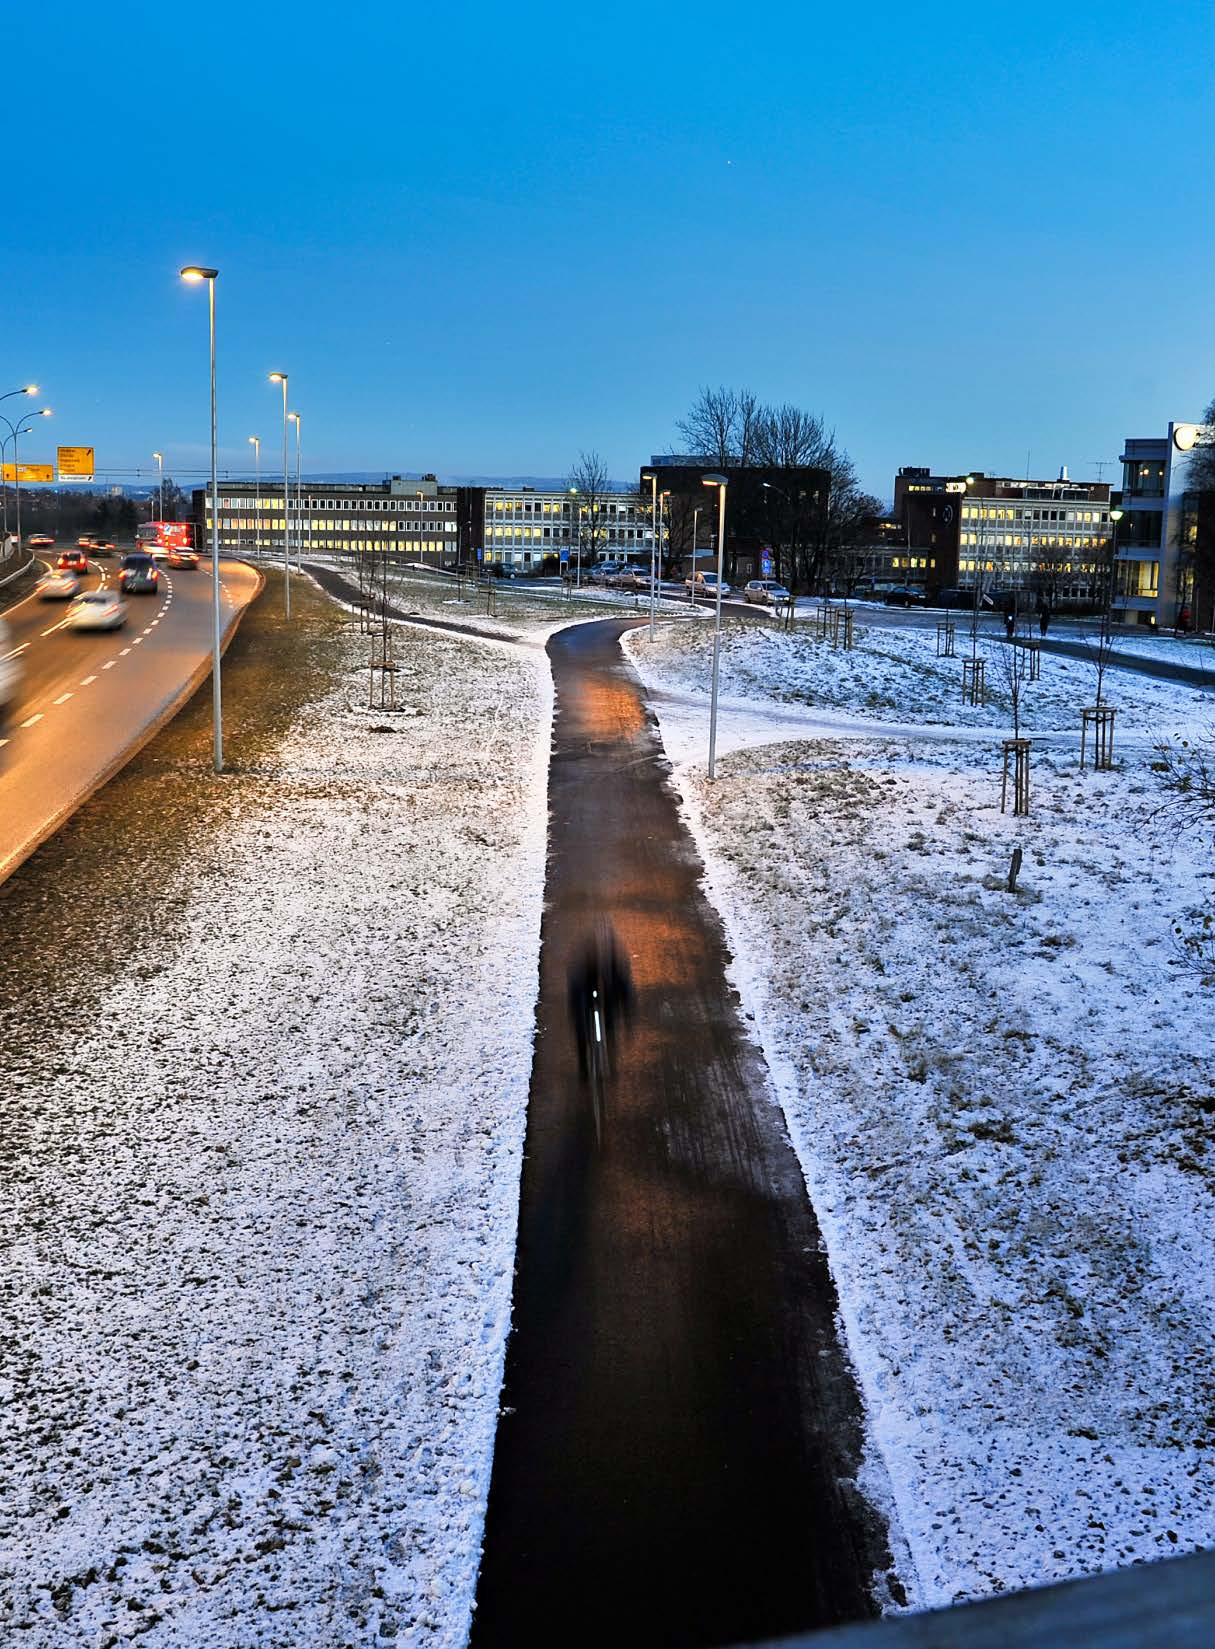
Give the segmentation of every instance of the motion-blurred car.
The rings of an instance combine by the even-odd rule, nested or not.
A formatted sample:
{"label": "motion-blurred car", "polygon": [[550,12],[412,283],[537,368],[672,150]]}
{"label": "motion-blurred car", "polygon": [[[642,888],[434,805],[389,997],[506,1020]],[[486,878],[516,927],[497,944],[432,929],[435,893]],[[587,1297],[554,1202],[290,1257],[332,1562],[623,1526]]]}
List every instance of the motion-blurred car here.
{"label": "motion-blurred car", "polygon": [[93,556],[113,556],[116,552],[116,546],[113,542],[98,538],[93,541],[92,550]]}
{"label": "motion-blurred car", "polygon": [[159,586],[160,572],[150,554],[143,552],[132,552],[123,558],[118,578],[119,588],[123,594],[156,593]]}
{"label": "motion-blurred car", "polygon": [[[11,656],[11,632],[4,620],[0,617],[0,731],[6,726],[24,671],[24,667],[21,658]],[[3,751],[0,749],[0,763],[3,759]]]}
{"label": "motion-blurred car", "polygon": [[743,595],[745,601],[757,604],[774,604],[791,600],[790,591],[776,580],[770,579],[753,579],[744,586]]}
{"label": "motion-blurred car", "polygon": [[[698,571],[693,575],[689,575],[684,582],[685,589],[692,595],[717,597],[718,592],[718,578],[717,573]],[[730,584],[723,578],[721,582],[720,593],[723,599],[732,593]]]}
{"label": "motion-blurred car", "polygon": [[882,597],[885,606],[902,606],[907,607],[915,605],[921,606],[926,604],[925,591],[904,586],[898,586],[885,590]]}
{"label": "motion-blurred car", "polygon": [[199,557],[196,551],[174,547],[169,549],[166,557],[168,566],[175,569],[196,569],[199,565]]}
{"label": "motion-blurred car", "polygon": [[44,576],[35,587],[35,592],[40,600],[52,600],[71,599],[80,593],[80,580],[76,574],[68,570],[61,571],[57,570]]}
{"label": "motion-blurred car", "polygon": [[46,550],[53,548],[55,541],[54,536],[47,534],[32,534],[27,541],[27,547],[33,551]]}
{"label": "motion-blurred car", "polygon": [[77,540],[77,546],[83,550],[91,550],[95,544],[95,535],[91,534],[81,534]]}
{"label": "motion-blurred car", "polygon": [[62,551],[56,560],[56,565],[59,570],[82,574],[88,572],[88,559],[85,552],[78,548]]}
{"label": "motion-blurred car", "polygon": [[64,627],[79,630],[109,630],[121,628],[126,621],[127,609],[119,594],[110,588],[83,592],[73,600],[64,619]]}

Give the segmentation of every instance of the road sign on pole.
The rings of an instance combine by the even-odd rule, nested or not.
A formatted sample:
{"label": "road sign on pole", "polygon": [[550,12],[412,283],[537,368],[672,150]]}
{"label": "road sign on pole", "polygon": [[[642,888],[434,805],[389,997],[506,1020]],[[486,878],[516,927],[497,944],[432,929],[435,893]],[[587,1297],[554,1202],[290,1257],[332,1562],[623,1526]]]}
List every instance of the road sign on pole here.
{"label": "road sign on pole", "polygon": [[94,477],[94,448],[81,446],[60,446],[57,450],[58,467],[60,479],[85,480],[91,481]]}
{"label": "road sign on pole", "polygon": [[570,561],[570,549],[562,548],[559,555],[560,565],[567,566]]}
{"label": "road sign on pole", "polygon": [[53,465],[25,464],[3,464],[3,480],[7,483],[12,482],[24,484],[29,483],[53,483],[55,479],[55,471]]}

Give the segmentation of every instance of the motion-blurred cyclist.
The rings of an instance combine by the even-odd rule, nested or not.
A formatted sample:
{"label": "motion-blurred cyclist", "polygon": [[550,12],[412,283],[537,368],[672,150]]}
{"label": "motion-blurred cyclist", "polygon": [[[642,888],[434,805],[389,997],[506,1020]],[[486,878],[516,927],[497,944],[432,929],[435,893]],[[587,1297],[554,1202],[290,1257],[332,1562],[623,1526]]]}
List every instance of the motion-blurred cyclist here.
{"label": "motion-blurred cyclist", "polygon": [[610,925],[605,922],[598,925],[594,934],[586,940],[571,962],[567,980],[567,1003],[577,1042],[581,1078],[585,1081],[591,1074],[592,1048],[598,1045],[605,1069],[618,1024],[631,1018],[635,999],[630,967]]}

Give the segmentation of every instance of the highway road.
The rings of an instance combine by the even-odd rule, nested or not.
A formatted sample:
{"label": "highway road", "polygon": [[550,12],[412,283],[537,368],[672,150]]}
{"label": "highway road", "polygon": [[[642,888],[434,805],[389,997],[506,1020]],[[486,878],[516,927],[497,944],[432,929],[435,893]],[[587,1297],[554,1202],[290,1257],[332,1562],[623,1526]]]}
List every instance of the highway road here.
{"label": "highway road", "polygon": [[[124,629],[111,632],[64,631],[65,602],[44,602],[31,595],[2,612],[10,633],[4,651],[21,659],[25,675],[7,723],[0,731],[0,882],[4,879],[161,726],[209,672],[211,641],[211,583],[205,562],[196,570],[163,571],[158,594],[127,597],[128,619]],[[225,644],[259,586],[259,575],[241,562],[221,561],[221,617]],[[93,563],[84,588],[115,583],[120,557]]]}

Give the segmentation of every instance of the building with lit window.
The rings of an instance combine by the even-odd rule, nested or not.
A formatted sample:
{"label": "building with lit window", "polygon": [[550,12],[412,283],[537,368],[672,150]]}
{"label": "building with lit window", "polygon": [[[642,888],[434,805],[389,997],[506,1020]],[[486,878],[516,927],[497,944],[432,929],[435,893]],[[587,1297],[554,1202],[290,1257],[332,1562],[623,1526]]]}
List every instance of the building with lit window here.
{"label": "building with lit window", "polygon": [[1114,601],[1115,610],[1125,622],[1162,627],[1210,621],[1212,601],[1209,557],[1201,553],[1210,529],[1211,495],[1196,490],[1191,472],[1194,454],[1215,438],[1215,431],[1190,423],[1171,422],[1164,437],[1126,439],[1121,457],[1123,469],[1122,519],[1118,525]]}
{"label": "building with lit window", "polygon": [[903,538],[896,551],[892,542],[892,573],[929,590],[952,588],[1012,591],[1061,609],[1092,607],[1100,602],[1111,542],[1110,489],[1107,483],[1071,481],[1064,467],[1056,481],[992,477],[980,471],[946,476],[907,466],[896,476],[893,518]]}
{"label": "building with lit window", "polygon": [[484,492],[484,526],[482,542],[486,564],[512,565],[520,570],[540,570],[548,557],[552,566],[559,565],[562,551],[569,551],[569,565],[575,566],[580,556],[584,566],[606,559],[649,562],[652,531],[647,506],[635,493],[607,492],[590,497],[567,489],[547,491],[523,486],[516,488],[487,487]]}
{"label": "building with lit window", "polygon": [[[417,562],[453,566],[460,559],[473,559],[482,534],[484,488],[444,486],[431,475],[418,480],[393,476],[380,483],[325,482],[304,478],[297,511],[294,483],[289,490],[293,546],[300,545],[305,556],[392,551]],[[222,482],[218,489],[220,551],[249,556],[282,554],[284,533],[283,484],[264,480],[259,493],[251,481]],[[210,543],[209,489],[196,489],[193,495],[193,516],[202,546]]]}

